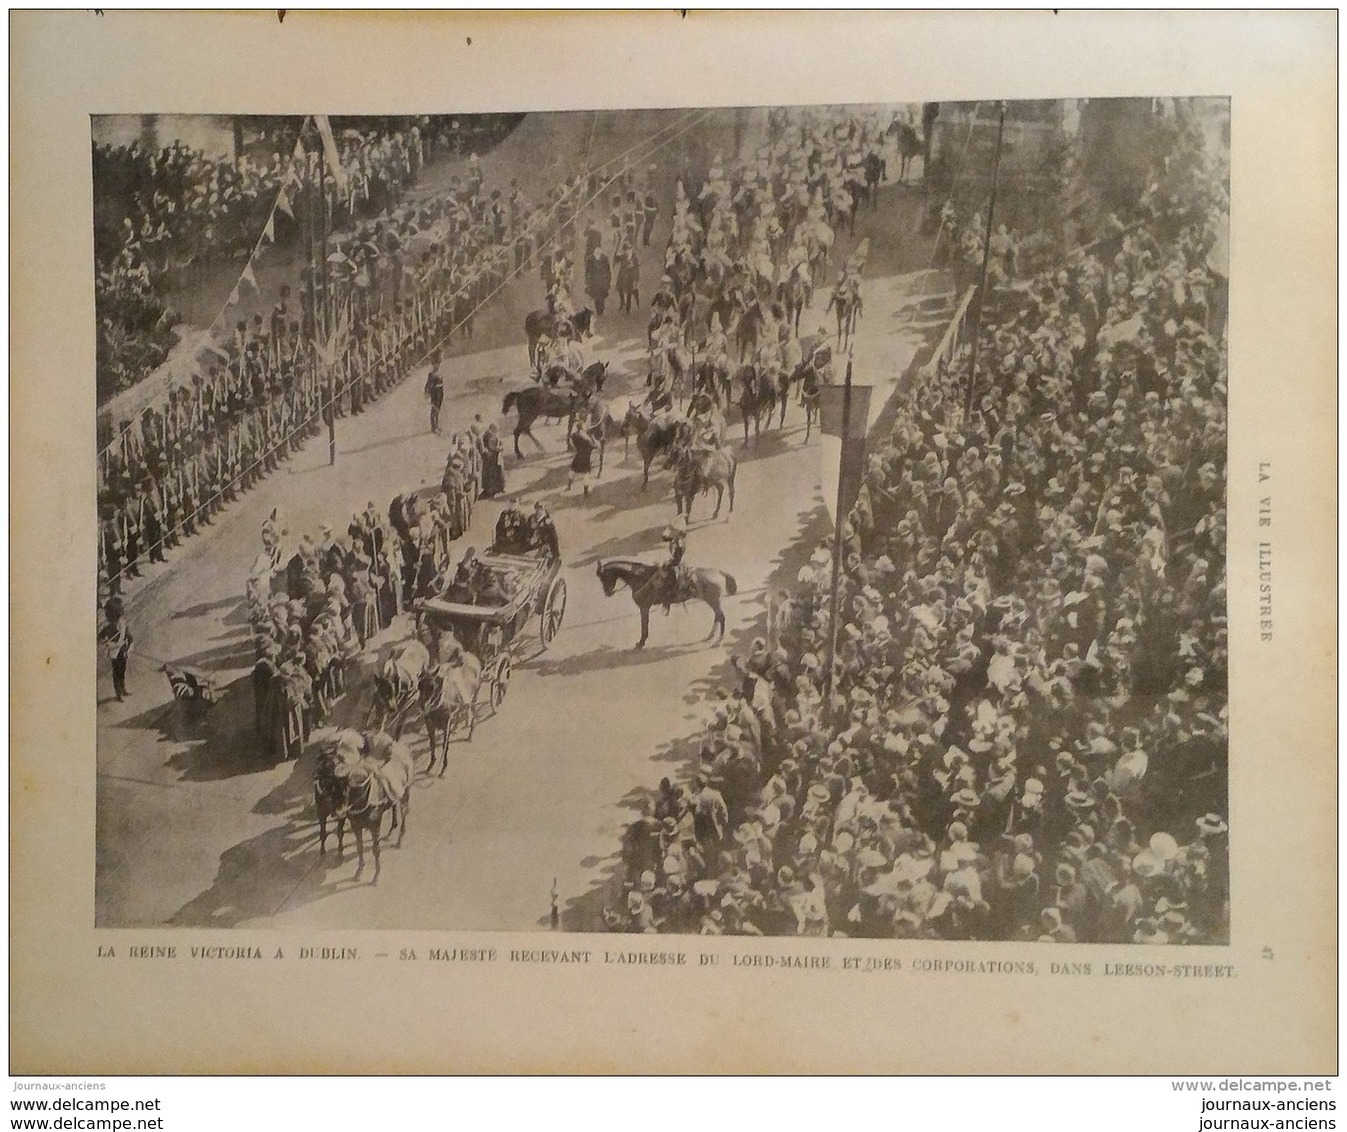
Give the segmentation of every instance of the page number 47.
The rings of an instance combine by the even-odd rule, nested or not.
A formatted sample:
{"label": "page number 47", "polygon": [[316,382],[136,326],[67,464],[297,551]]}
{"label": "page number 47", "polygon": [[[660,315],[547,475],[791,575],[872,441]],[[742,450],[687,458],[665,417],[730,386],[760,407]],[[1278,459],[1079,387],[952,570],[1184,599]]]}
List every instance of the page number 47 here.
{"label": "page number 47", "polygon": [[1262,957],[1266,960],[1272,960],[1274,957],[1273,949],[1269,946],[1263,946],[1261,953]]}

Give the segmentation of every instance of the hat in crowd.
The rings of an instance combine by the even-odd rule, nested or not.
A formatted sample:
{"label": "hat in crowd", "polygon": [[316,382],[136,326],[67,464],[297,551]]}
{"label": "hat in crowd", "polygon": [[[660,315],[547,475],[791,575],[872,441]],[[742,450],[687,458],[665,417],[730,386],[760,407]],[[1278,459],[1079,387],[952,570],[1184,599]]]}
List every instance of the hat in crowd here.
{"label": "hat in crowd", "polygon": [[1167,933],[1160,930],[1156,920],[1149,918],[1144,918],[1137,921],[1137,927],[1133,937],[1133,942],[1145,944],[1164,944],[1169,942],[1169,937]]}
{"label": "hat in crowd", "polygon": [[1152,852],[1147,849],[1138,853],[1132,860],[1132,869],[1137,876],[1144,878],[1150,878],[1160,875],[1164,870],[1164,862]]}
{"label": "hat in crowd", "polygon": [[1162,861],[1168,861],[1177,856],[1179,849],[1176,839],[1171,835],[1164,832],[1156,832],[1149,840],[1148,846],[1150,851]]}

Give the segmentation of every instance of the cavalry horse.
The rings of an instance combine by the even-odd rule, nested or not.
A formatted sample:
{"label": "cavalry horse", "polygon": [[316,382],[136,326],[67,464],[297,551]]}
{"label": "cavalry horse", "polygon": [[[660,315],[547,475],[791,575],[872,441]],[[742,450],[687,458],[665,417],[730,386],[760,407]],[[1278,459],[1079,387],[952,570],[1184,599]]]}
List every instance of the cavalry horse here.
{"label": "cavalry horse", "polygon": [[692,401],[703,395],[709,397],[717,408],[727,406],[730,402],[731,390],[730,373],[728,366],[706,358],[696,364],[693,371],[692,390]]}
{"label": "cavalry horse", "polygon": [[338,857],[343,855],[345,826],[349,821],[356,844],[358,862],[355,877],[361,877],[365,866],[363,835],[369,834],[374,862],[373,884],[377,884],[381,869],[380,845],[383,814],[392,812],[389,836],[397,829],[399,847],[405,835],[410,801],[410,787],[415,774],[411,749],[382,732],[367,737],[351,730],[321,729],[312,736],[316,752],[314,779],[314,798],[319,827],[319,852],[324,856],[329,820],[335,819]]}
{"label": "cavalry horse", "polygon": [[805,361],[796,372],[795,379],[800,383],[800,401],[805,411],[806,427],[805,444],[809,441],[814,421],[819,417],[821,402],[821,381],[820,376],[813,362]]}
{"label": "cavalry horse", "polygon": [[600,560],[597,566],[597,574],[607,597],[613,596],[619,584],[628,585],[641,616],[641,635],[635,647],[642,648],[648,640],[650,608],[654,605],[680,603],[695,599],[705,602],[712,609],[714,616],[713,626],[706,639],[714,638],[717,642],[725,635],[726,621],[721,604],[721,596],[735,596],[738,584],[732,575],[712,568],[692,567],[683,568],[676,579],[664,566],[622,559],[605,562]]}
{"label": "cavalry horse", "polygon": [[633,404],[628,409],[623,421],[623,433],[627,436],[635,435],[643,464],[642,490],[648,486],[651,464],[657,456],[670,450],[680,436],[680,429],[687,423],[679,419],[659,419],[644,411],[640,406]]}
{"label": "cavalry horse", "polygon": [[517,423],[513,432],[514,448],[517,458],[524,459],[519,444],[520,435],[527,435],[541,452],[543,446],[531,433],[531,426],[538,419],[567,421],[567,435],[576,412],[588,402],[591,397],[602,389],[607,372],[607,362],[595,362],[590,364],[573,384],[555,388],[537,384],[506,393],[502,404],[501,415],[507,415],[513,410],[517,412]]}
{"label": "cavalry horse", "polygon": [[734,331],[734,338],[738,347],[740,363],[755,353],[762,335],[766,322],[766,316],[761,299],[754,295],[740,299],[739,311]]}
{"label": "cavalry horse", "polygon": [[[449,660],[426,671],[419,680],[419,696],[430,749],[430,759],[427,775],[434,770],[438,752],[440,759],[440,777],[445,773],[451,734],[456,727],[466,725],[468,742],[472,741],[476,719],[476,702],[482,679],[482,665],[476,656],[456,644]],[[436,740],[442,735],[442,743]]]}
{"label": "cavalry horse", "polygon": [[527,341],[530,367],[536,370],[538,361],[538,344],[542,337],[557,338],[557,330],[561,323],[569,321],[574,330],[578,340],[592,334],[593,316],[594,312],[589,308],[584,308],[567,318],[544,310],[534,310],[527,315],[524,322],[524,329]]}
{"label": "cavalry horse", "polygon": [[886,175],[887,169],[887,162],[882,156],[872,151],[864,158],[863,168],[867,200],[872,209],[877,206],[877,194],[879,185]]}
{"label": "cavalry horse", "polygon": [[802,262],[795,265],[785,280],[780,284],[778,296],[785,309],[787,318],[793,326],[794,332],[798,337],[800,320],[804,309],[812,302],[813,284],[806,264]]}
{"label": "cavalry horse", "polygon": [[909,123],[904,122],[899,118],[895,118],[886,131],[888,135],[896,137],[900,161],[899,180],[900,184],[906,180],[908,168],[912,158],[925,155],[925,145],[915,128]]}
{"label": "cavalry horse", "polygon": [[715,488],[717,495],[715,511],[712,516],[713,521],[719,516],[725,493],[728,488],[730,514],[734,507],[737,461],[732,453],[725,449],[693,447],[685,444],[677,449],[674,458],[674,490],[676,513],[690,522],[692,505],[697,496]]}
{"label": "cavalry horse", "polygon": [[738,392],[737,403],[742,415],[745,445],[749,443],[749,423],[753,424],[755,439],[760,436],[764,417],[770,427],[778,393],[776,384],[766,373],[760,373],[757,367],[751,363],[740,367],[734,379]]}

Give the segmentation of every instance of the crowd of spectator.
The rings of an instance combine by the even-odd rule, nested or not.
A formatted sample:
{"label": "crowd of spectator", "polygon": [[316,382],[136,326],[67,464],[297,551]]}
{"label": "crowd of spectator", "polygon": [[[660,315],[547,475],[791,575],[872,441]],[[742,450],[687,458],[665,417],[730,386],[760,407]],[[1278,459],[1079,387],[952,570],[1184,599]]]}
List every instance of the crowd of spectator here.
{"label": "crowd of spectator", "polygon": [[1192,132],[1178,136],[1164,168],[1183,171],[1183,191],[1153,193],[1123,231],[987,300],[979,343],[981,380],[970,396],[967,351],[905,393],[888,436],[872,441],[864,483],[841,532],[843,565],[835,667],[828,677],[831,546],[820,545],[793,588],[774,595],[766,633],[733,661],[737,675],[720,693],[688,776],[664,782],[624,838],[621,900],[604,911],[612,931],[1128,943],[1219,943],[1228,940],[1226,524],[1226,377],[1223,333],[1211,333],[1208,255],[1225,198]]}
{"label": "crowd of spectator", "polygon": [[[255,127],[254,141],[233,157],[217,157],[177,140],[159,149],[135,140],[128,145],[93,144],[99,400],[137,383],[164,362],[178,339],[173,329],[182,319],[171,303],[171,295],[200,278],[199,269],[226,262],[247,262],[269,217],[277,243],[299,242],[310,192],[320,183],[317,156],[322,143],[311,125],[300,148],[300,119],[269,119]],[[333,119],[341,177],[325,176],[327,226],[345,228],[391,211],[418,178],[431,150],[444,157],[494,142],[514,121],[510,116],[494,116],[483,130],[469,130],[452,118]],[[284,191],[287,208],[272,214]]]}
{"label": "crowd of spectator", "polygon": [[[138,421],[121,420],[101,457],[101,571],[107,592],[117,593],[122,576],[137,576],[143,557],[153,561],[289,456],[321,429],[328,413],[357,414],[456,333],[472,338],[474,313],[556,229],[557,213],[533,208],[516,185],[487,191],[478,164],[471,161],[466,174],[451,179],[445,192],[400,207],[334,236],[322,271],[306,271],[295,302],[287,286],[269,316],[239,321],[228,339],[214,344],[214,362],[142,412]],[[331,367],[336,399],[330,403],[326,365]],[[331,344],[330,360],[320,360],[324,342]]]}

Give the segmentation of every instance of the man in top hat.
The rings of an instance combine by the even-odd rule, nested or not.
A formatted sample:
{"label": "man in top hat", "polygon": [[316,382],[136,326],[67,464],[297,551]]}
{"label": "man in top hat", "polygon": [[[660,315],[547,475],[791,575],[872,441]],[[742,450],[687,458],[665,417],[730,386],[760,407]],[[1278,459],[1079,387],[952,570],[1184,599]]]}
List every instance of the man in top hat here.
{"label": "man in top hat", "polygon": [[530,547],[545,547],[553,558],[560,558],[558,535],[554,521],[542,502],[538,501],[534,505],[528,524]]}

